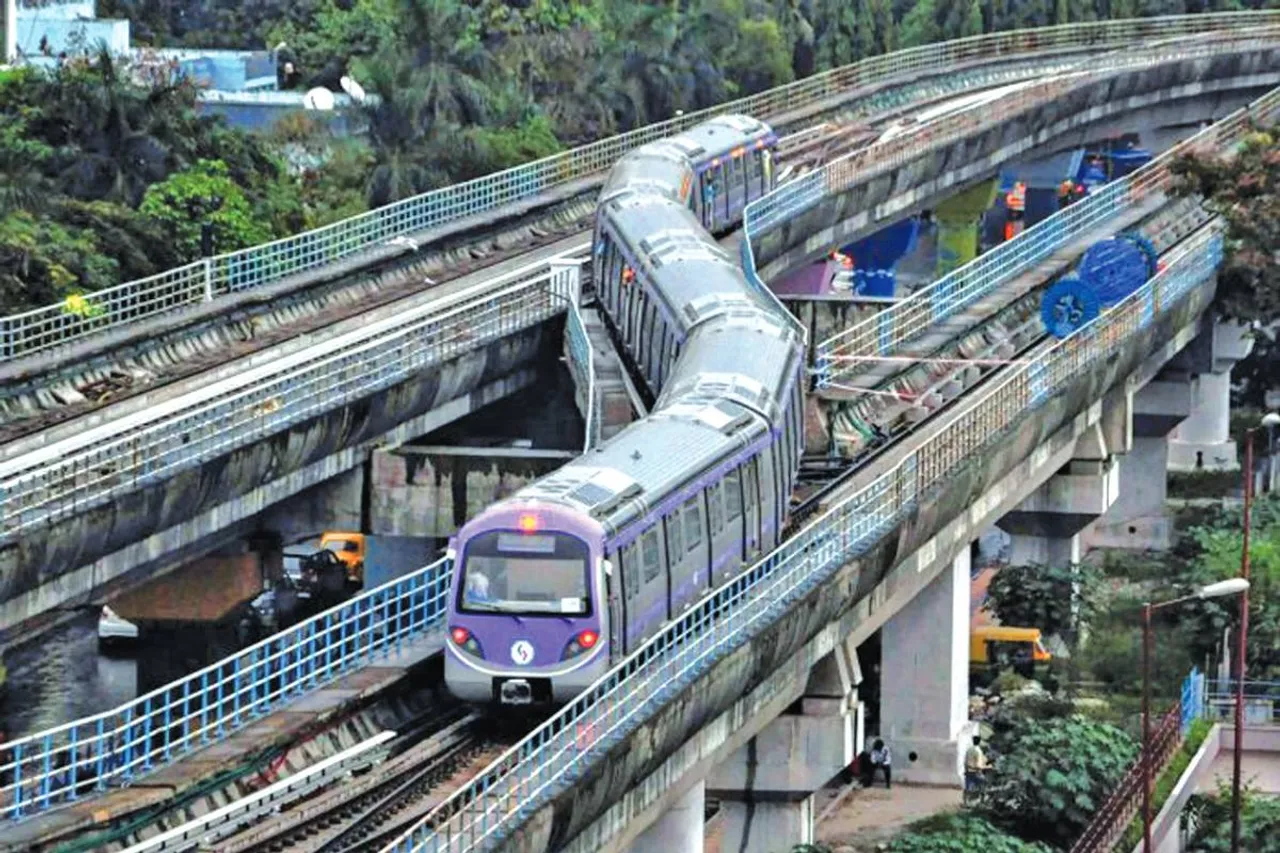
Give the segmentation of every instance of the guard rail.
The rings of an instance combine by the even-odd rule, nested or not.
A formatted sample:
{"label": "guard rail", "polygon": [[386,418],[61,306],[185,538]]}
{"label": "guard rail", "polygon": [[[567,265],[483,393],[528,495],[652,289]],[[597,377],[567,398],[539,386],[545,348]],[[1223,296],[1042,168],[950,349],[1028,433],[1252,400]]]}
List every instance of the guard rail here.
{"label": "guard rail", "polygon": [[[1009,240],[888,309],[816,344],[813,365],[818,389],[833,387],[864,363],[892,353],[931,327],[984,297],[1000,283],[1034,266],[1068,243],[1169,185],[1169,164],[1185,152],[1223,146],[1223,134],[1235,134],[1230,142],[1239,141],[1240,125],[1220,122],[1165,152],[1130,175],[1109,184],[1078,203],[1052,215],[1028,230],[1038,238],[1030,241]],[[921,156],[924,147],[916,134],[872,146],[835,161],[751,204],[744,213],[744,235],[741,244],[745,271],[761,287],[751,242],[772,226],[871,175]],[[959,113],[939,121],[928,129],[927,147],[946,145],[973,133],[976,127],[993,125],[1076,84],[1066,80],[1055,80],[1019,91],[975,113]],[[1268,120],[1276,115],[1280,93],[1272,93],[1252,106],[1254,119]],[[1213,52],[1213,45],[1188,46],[1170,53],[1189,56],[1201,51]],[[1132,65],[1152,61],[1133,56]],[[1244,113],[1235,113],[1236,120],[1244,120]]]}
{"label": "guard rail", "polygon": [[509,837],[529,816],[575,782],[588,767],[728,653],[765,629],[842,565],[868,550],[917,504],[920,497],[943,482],[1073,378],[1115,353],[1134,332],[1146,327],[1213,274],[1221,258],[1222,238],[1217,228],[1205,228],[1174,252],[1165,269],[1090,325],[1012,370],[1008,377],[887,472],[836,505],[742,575],[713,592],[637,650],[384,850],[440,853],[489,849]]}
{"label": "guard rail", "polygon": [[296,697],[416,643],[432,643],[444,616],[451,560],[445,557],[420,570],[370,590],[201,670],[110,711],[0,745],[0,814],[13,821],[115,786],[126,786],[139,776],[229,736]]}
{"label": "guard rail", "polygon": [[258,246],[199,260],[155,275],[86,294],[71,295],[64,302],[0,318],[0,358],[27,355],[174,310],[310,272],[354,256],[400,244],[417,247],[410,237],[534,198],[548,190],[607,170],[620,156],[636,146],[681,132],[712,116],[732,112],[767,119],[816,105],[846,90],[912,75],[937,72],[961,63],[1053,51],[1124,45],[1147,40],[1221,31],[1247,31],[1280,22],[1280,11],[1255,11],[1084,23],[984,35],[914,48],[867,59],[709,109],[697,111],[471,181],[436,190],[316,229]]}
{"label": "guard rail", "polygon": [[449,297],[336,338],[318,356],[305,351],[52,444],[0,464],[0,542],[86,510],[257,441],[303,421],[398,384],[414,374],[540,322],[576,304],[579,297],[580,256],[589,247],[585,243],[556,258],[532,264]]}

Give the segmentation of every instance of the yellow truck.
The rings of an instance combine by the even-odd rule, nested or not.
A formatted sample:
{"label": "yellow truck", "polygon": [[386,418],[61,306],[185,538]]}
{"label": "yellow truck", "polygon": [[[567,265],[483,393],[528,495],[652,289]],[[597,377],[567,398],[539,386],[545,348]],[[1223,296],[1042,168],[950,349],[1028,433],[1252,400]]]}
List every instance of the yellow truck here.
{"label": "yellow truck", "polygon": [[1041,629],[992,625],[972,628],[970,638],[970,668],[971,680],[981,683],[990,681],[1001,671],[1009,669],[1028,678],[1034,677],[1036,669],[1045,667],[1053,657],[1042,644]]}

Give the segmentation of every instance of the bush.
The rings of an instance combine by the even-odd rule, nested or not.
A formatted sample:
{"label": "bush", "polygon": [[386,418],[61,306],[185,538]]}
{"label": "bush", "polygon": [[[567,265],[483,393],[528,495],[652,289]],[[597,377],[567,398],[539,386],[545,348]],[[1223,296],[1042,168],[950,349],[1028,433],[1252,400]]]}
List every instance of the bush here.
{"label": "bush", "polygon": [[1169,497],[1185,499],[1214,499],[1240,495],[1242,488],[1241,472],[1237,471],[1202,470],[1185,472],[1169,472],[1167,489]]}
{"label": "bush", "polygon": [[1025,841],[1000,829],[984,818],[975,815],[950,813],[931,817],[913,824],[891,841],[885,849],[886,853],[1049,853],[1049,848],[1040,843]]}
{"label": "bush", "polygon": [[1006,827],[1022,838],[1066,846],[1081,833],[1115,784],[1121,779],[1138,752],[1136,743],[1120,729],[1077,715],[1063,718],[1021,721],[1012,730],[994,738],[993,745],[1000,754],[984,800],[984,812],[994,822]]}
{"label": "bush", "polygon": [[[1186,853],[1226,853],[1230,850],[1231,814],[1231,792],[1225,786],[1213,796],[1194,795],[1183,817],[1194,825]],[[1242,791],[1240,849],[1252,853],[1280,853],[1280,799],[1256,795],[1254,791]]]}

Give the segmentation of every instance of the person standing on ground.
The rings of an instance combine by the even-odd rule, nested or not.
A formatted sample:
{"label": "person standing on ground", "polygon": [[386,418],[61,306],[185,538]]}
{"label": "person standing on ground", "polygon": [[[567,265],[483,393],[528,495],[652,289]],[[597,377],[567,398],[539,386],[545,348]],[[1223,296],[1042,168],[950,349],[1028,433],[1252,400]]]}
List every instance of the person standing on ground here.
{"label": "person standing on ground", "polygon": [[874,773],[876,769],[882,770],[887,788],[891,789],[891,752],[882,739],[875,739],[871,756],[872,770],[872,783],[874,783]]}
{"label": "person standing on ground", "polygon": [[964,790],[967,797],[977,792],[981,786],[983,775],[988,767],[986,756],[981,747],[981,739],[980,735],[974,735],[972,744],[966,752],[964,762],[965,769],[964,780]]}

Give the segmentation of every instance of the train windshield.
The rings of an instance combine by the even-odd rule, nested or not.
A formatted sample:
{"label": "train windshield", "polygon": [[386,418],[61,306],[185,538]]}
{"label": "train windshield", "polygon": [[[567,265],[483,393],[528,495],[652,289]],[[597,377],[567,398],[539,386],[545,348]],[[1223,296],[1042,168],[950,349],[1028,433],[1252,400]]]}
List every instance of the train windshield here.
{"label": "train windshield", "polygon": [[588,574],[588,550],[586,544],[575,537],[560,533],[489,532],[476,537],[465,545],[457,606],[461,612],[476,613],[490,612],[525,615],[587,616],[591,611]]}

